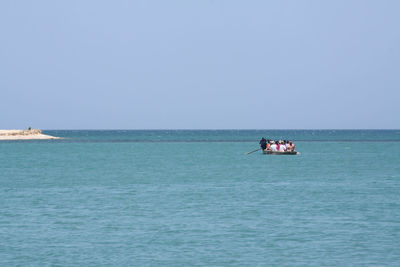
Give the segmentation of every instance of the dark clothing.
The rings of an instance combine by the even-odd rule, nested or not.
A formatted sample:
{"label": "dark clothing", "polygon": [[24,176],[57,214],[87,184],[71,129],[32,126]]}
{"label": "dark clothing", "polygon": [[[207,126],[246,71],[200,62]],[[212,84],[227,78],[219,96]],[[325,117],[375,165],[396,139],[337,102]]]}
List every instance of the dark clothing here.
{"label": "dark clothing", "polygon": [[265,150],[266,149],[266,145],[267,141],[266,139],[262,138],[259,143],[262,149]]}

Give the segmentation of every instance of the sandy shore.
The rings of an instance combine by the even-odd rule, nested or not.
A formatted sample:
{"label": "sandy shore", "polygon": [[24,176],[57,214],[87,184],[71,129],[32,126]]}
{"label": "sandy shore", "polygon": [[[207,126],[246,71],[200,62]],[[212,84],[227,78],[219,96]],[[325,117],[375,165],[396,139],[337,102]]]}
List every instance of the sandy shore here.
{"label": "sandy shore", "polygon": [[23,140],[44,139],[61,139],[58,137],[56,137],[48,135],[42,134],[42,131],[38,129],[33,129],[29,130],[0,130],[0,140]]}

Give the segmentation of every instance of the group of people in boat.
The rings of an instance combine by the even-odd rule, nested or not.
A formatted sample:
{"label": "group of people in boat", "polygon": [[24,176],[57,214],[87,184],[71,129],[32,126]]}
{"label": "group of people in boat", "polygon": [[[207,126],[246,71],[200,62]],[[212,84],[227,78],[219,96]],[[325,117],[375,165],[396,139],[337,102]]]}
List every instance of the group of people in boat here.
{"label": "group of people in boat", "polygon": [[260,141],[259,143],[261,147],[264,151],[284,152],[291,151],[295,151],[295,146],[293,142],[288,140],[282,140],[276,141],[268,139],[266,139],[263,137]]}

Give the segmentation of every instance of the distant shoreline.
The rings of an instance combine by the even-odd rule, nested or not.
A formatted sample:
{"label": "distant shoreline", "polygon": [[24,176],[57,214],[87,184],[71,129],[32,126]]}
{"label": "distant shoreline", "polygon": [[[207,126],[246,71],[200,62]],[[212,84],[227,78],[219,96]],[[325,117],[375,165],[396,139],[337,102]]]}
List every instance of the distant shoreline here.
{"label": "distant shoreline", "polygon": [[55,139],[60,139],[62,138],[43,134],[41,130],[37,129],[32,129],[30,130],[0,130],[0,141],[3,140],[36,140]]}

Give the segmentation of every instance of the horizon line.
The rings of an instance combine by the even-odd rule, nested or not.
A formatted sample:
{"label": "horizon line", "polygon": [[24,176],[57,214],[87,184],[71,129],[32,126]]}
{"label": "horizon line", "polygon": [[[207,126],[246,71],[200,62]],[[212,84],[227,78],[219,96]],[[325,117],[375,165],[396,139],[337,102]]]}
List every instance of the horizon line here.
{"label": "horizon line", "polygon": [[[364,130],[368,131],[369,130],[400,130],[400,128],[296,128],[288,129],[290,128],[282,129],[268,129],[246,128],[219,128],[221,129],[213,128],[147,128],[133,129],[125,128],[127,129],[119,128],[108,128],[110,129],[102,128],[87,128],[89,129],[81,128],[82,129],[74,128],[63,128],[59,129],[40,129],[46,131],[69,130],[74,131],[80,131],[78,130],[85,131],[280,131],[287,130],[291,131],[304,130],[334,130],[345,131],[360,130]],[[31,128],[34,129],[39,129],[37,128]]]}

